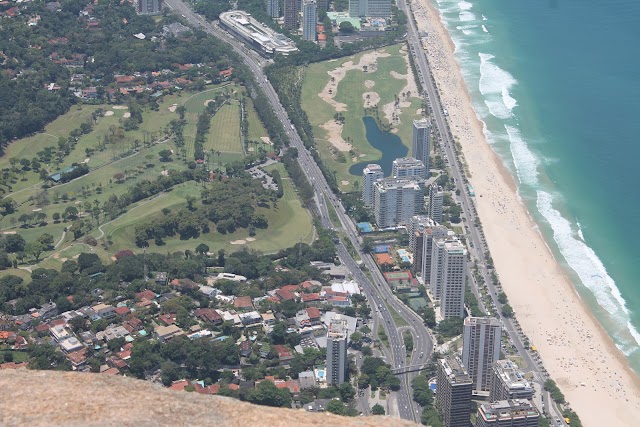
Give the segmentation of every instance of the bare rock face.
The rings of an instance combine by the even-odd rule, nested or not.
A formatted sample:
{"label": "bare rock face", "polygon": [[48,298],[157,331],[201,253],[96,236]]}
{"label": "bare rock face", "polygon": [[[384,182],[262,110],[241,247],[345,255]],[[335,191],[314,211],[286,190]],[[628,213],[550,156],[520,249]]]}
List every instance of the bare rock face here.
{"label": "bare rock face", "polygon": [[266,426],[270,427],[291,426],[358,426],[363,427],[386,426],[416,426],[412,423],[386,417],[343,417],[325,413],[309,413],[302,410],[281,409],[253,405],[230,398],[175,391],[144,381],[118,376],[18,369],[0,371],[0,425],[5,426],[161,426],[186,426],[247,427]]}

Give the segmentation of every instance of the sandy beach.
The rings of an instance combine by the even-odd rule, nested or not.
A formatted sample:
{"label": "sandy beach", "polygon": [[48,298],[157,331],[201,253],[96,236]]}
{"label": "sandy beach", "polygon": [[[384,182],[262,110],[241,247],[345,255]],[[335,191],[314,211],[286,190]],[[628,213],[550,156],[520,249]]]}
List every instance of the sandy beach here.
{"label": "sandy beach", "polygon": [[560,387],[571,406],[578,414],[585,426],[634,426],[640,418],[640,383],[636,374],[629,369],[627,362],[578,296],[573,286],[553,256],[517,195],[516,183],[485,140],[481,124],[472,108],[467,89],[453,53],[455,47],[441,21],[438,13],[429,0],[421,0],[413,3],[413,11],[421,31],[429,31],[423,43],[444,104],[448,110],[452,132],[461,145],[471,175],[470,179],[476,194],[476,203],[490,250],[503,286],[523,330],[537,348],[545,367]]}

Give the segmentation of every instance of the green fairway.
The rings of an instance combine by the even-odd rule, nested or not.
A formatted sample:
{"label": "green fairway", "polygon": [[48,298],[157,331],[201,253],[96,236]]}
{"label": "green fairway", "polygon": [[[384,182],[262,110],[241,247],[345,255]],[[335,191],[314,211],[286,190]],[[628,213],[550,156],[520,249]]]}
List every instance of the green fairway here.
{"label": "green fairway", "polygon": [[[277,164],[266,168],[279,170],[283,179],[284,195],[279,201],[277,209],[268,209],[260,208],[268,219],[269,228],[256,230],[256,235],[251,238],[245,228],[230,234],[221,234],[212,229],[210,233],[202,234],[198,239],[182,240],[176,237],[166,239],[165,244],[158,246],[151,242],[148,251],[162,253],[178,251],[193,250],[200,243],[206,243],[212,252],[221,249],[234,251],[246,246],[267,253],[271,253],[291,246],[301,241],[311,244],[314,234],[311,216],[307,210],[303,208],[283,165]],[[136,224],[153,220],[154,215],[162,215],[162,209],[168,208],[173,210],[186,206],[185,195],[199,195],[200,189],[197,184],[190,182],[178,186],[172,191],[145,202],[140,202],[136,208],[130,209],[129,214],[103,226],[105,237],[113,242],[110,252],[126,249],[141,252],[142,250],[136,246],[133,237]],[[142,210],[146,214],[142,217],[135,213]]]}
{"label": "green fairway", "polygon": [[389,124],[389,120],[385,116],[385,105],[392,109],[393,102],[398,102],[397,114],[399,121],[391,123],[393,132],[400,137],[404,145],[410,148],[411,142],[412,120],[421,117],[417,110],[421,107],[421,100],[416,93],[407,94],[407,80],[394,77],[395,73],[405,76],[408,72],[407,65],[400,51],[402,44],[377,50],[385,56],[378,57],[374,70],[370,66],[366,71],[361,67],[347,71],[337,86],[334,101],[346,105],[346,111],[340,113],[344,116],[344,125],[341,132],[342,139],[351,144],[352,148],[349,152],[341,152],[328,140],[329,132],[320,126],[327,124],[335,125],[334,121],[335,109],[318,95],[330,80],[329,72],[338,68],[350,61],[357,65],[363,53],[343,59],[312,64],[305,68],[302,92],[302,104],[314,129],[314,133],[319,152],[330,168],[336,171],[338,181],[343,191],[352,191],[354,182],[361,178],[349,174],[349,169],[352,164],[367,161],[374,163],[381,158],[382,153],[370,145],[366,138],[365,126],[362,119],[365,114],[365,93],[372,92],[379,96],[378,113],[382,123]]}
{"label": "green fairway", "polygon": [[209,132],[208,138],[204,146],[204,151],[219,151],[223,153],[236,153],[243,154],[242,144],[240,137],[240,109],[239,102],[234,100],[230,100],[218,110],[211,120],[211,126]]}

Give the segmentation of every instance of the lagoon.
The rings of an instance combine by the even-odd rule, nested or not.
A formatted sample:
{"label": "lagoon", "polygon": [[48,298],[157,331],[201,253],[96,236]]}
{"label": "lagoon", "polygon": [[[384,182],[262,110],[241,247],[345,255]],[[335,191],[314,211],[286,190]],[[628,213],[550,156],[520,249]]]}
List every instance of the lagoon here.
{"label": "lagoon", "polygon": [[377,161],[373,160],[357,163],[352,165],[349,170],[350,175],[361,176],[364,169],[368,164],[374,163],[379,164],[382,168],[385,176],[390,176],[392,171],[392,166],[394,159],[402,157],[406,157],[408,153],[408,149],[397,135],[387,132],[381,131],[373,117],[367,116],[362,118],[365,126],[367,141],[375,148],[382,152],[382,158]]}

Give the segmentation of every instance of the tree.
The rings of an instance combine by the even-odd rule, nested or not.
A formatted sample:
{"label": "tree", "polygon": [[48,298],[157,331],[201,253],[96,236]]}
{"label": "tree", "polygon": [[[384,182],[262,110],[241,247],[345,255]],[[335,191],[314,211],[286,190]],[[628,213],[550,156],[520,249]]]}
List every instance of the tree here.
{"label": "tree", "polygon": [[195,248],[195,252],[202,255],[207,254],[209,251],[209,246],[203,243],[201,243]]}
{"label": "tree", "polygon": [[508,300],[507,297],[507,296],[504,292],[500,292],[498,295],[498,301],[502,304],[506,304]]}
{"label": "tree", "polygon": [[23,237],[17,234],[10,234],[5,236],[5,250],[9,253],[14,253],[23,251],[26,243]]}
{"label": "tree", "polygon": [[158,153],[159,155],[160,161],[164,162],[168,162],[172,161],[171,155],[172,157],[172,152],[169,150],[163,150]]}
{"label": "tree", "polygon": [[445,337],[453,337],[461,334],[463,326],[463,320],[460,318],[451,318],[441,321],[438,325],[438,332]]}
{"label": "tree", "polygon": [[346,408],[344,404],[339,400],[332,400],[328,403],[327,407],[327,411],[338,415],[345,415],[346,411]]}
{"label": "tree", "polygon": [[344,21],[340,23],[339,28],[340,32],[347,34],[350,34],[354,32],[355,30],[354,26],[350,23],[352,22]]}
{"label": "tree", "polygon": [[53,248],[54,241],[54,237],[50,234],[48,233],[44,233],[38,238],[38,242],[41,243],[46,250],[49,250]]}
{"label": "tree", "polygon": [[513,317],[514,313],[513,309],[512,308],[509,304],[504,304],[502,308],[502,313],[505,317],[509,318]]}
{"label": "tree", "polygon": [[35,262],[39,262],[40,255],[41,255],[44,250],[44,249],[43,245],[39,242],[38,241],[34,241],[26,244],[24,250],[27,254],[31,254],[34,258]]}
{"label": "tree", "polygon": [[384,407],[379,404],[375,404],[371,409],[372,416],[373,415],[385,415],[385,411]]}

